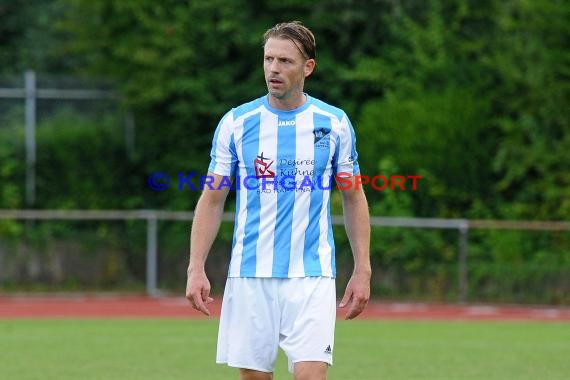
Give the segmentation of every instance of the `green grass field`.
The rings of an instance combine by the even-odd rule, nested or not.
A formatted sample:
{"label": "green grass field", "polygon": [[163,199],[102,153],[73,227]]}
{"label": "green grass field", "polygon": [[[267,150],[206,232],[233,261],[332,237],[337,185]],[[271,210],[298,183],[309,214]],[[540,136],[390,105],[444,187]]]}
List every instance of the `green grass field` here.
{"label": "green grass field", "polygon": [[[421,322],[353,321],[338,323],[335,350],[335,364],[331,369],[329,379],[358,380],[375,379],[405,380],[416,379],[518,379],[570,379],[570,323],[476,322]],[[213,320],[0,320],[0,379],[138,379],[237,379],[236,370],[214,363],[217,321]],[[288,379],[285,356],[280,352],[275,379]]]}

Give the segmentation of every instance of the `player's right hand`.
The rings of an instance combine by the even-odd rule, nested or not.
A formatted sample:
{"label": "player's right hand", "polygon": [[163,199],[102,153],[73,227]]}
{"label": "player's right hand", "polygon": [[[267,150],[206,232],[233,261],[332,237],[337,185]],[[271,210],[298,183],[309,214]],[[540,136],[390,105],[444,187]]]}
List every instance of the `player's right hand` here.
{"label": "player's right hand", "polygon": [[188,270],[188,275],[186,291],[186,296],[193,308],[210,317],[210,312],[206,306],[206,305],[214,301],[209,295],[210,291],[210,283],[204,271]]}

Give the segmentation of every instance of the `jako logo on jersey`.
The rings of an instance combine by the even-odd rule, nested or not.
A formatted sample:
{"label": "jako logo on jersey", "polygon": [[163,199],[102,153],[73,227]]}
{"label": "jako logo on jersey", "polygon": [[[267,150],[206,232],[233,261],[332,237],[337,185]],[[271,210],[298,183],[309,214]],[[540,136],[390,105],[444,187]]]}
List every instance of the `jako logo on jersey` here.
{"label": "jako logo on jersey", "polygon": [[257,179],[258,178],[271,178],[275,177],[275,172],[272,170],[270,170],[270,166],[273,164],[273,160],[266,162],[266,160],[271,160],[263,156],[263,151],[254,161],[254,166]]}
{"label": "jako logo on jersey", "polygon": [[294,120],[282,120],[278,121],[278,127],[294,126],[296,125],[296,121]]}

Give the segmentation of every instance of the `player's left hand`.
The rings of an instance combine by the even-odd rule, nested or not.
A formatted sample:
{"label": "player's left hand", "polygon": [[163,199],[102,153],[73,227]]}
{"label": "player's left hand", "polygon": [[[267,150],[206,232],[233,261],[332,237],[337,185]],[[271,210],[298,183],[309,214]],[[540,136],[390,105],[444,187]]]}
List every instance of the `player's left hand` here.
{"label": "player's left hand", "polygon": [[360,315],[368,303],[370,296],[370,275],[367,274],[353,273],[348,283],[343,297],[339,305],[340,309],[349,305],[348,309],[345,315],[345,319],[350,320]]}

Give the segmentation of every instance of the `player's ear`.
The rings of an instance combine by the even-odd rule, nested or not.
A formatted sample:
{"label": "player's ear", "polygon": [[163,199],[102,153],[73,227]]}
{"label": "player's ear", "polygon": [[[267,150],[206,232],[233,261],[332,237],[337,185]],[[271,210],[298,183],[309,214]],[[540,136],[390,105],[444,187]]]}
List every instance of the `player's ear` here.
{"label": "player's ear", "polygon": [[307,77],[311,75],[316,65],[316,61],[313,59],[309,59],[305,61],[304,72],[305,77]]}

